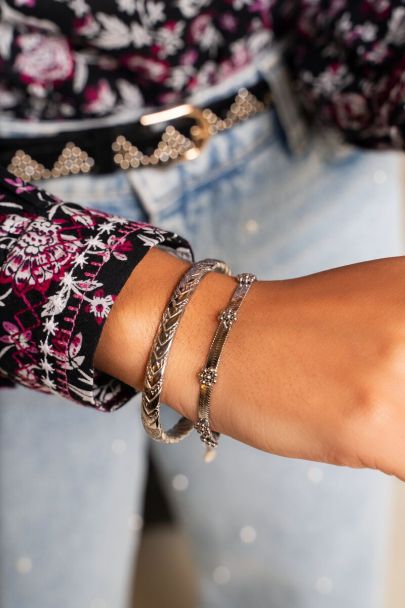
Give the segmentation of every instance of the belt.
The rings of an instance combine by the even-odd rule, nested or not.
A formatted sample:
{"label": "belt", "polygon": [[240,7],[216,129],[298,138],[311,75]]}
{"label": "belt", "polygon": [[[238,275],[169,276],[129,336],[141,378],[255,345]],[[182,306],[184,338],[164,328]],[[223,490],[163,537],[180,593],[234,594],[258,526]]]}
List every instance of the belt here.
{"label": "belt", "polygon": [[48,136],[21,138],[5,138],[0,140],[0,164],[6,165],[11,173],[24,180],[31,181],[84,173],[99,174],[110,173],[118,169],[128,170],[148,166],[156,166],[180,160],[190,160],[196,158],[212,136],[226,130],[271,106],[271,94],[268,84],[262,80],[252,87],[239,89],[233,96],[215,102],[208,107],[201,108],[187,103],[162,109],[149,114],[145,114],[136,122],[127,124],[61,132]]}

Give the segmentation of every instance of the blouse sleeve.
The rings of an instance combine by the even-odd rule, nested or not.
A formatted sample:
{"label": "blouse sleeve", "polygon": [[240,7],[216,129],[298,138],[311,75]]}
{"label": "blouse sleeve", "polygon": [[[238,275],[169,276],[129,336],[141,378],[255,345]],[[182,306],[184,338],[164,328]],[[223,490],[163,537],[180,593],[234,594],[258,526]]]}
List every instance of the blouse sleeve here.
{"label": "blouse sleeve", "polygon": [[290,15],[290,43],[288,47],[288,58],[294,74],[300,98],[309,113],[324,125],[337,127],[347,141],[360,146],[405,149],[405,0],[296,0],[287,4],[292,8]]}
{"label": "blouse sleeve", "polygon": [[16,383],[47,393],[56,393],[76,402],[105,411],[115,410],[127,402],[135,393],[133,388],[118,380],[95,370],[93,364],[94,353],[103,327],[116,297],[134,268],[153,245],[163,247],[185,259],[192,260],[192,252],[187,242],[177,235],[146,224],[131,221],[62,201],[22,181],[0,167],[0,386],[12,386]]}

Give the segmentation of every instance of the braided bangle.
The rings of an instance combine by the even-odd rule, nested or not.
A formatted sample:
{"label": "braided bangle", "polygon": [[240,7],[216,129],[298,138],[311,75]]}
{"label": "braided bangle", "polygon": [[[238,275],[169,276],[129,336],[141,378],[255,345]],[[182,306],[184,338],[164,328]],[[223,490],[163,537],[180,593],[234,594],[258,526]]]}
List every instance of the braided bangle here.
{"label": "braided bangle", "polygon": [[213,387],[217,380],[217,372],[223,347],[233,324],[237,319],[237,313],[252,284],[256,279],[255,275],[250,273],[243,273],[236,276],[238,284],[233,294],[228,306],[219,314],[219,323],[210,347],[205,367],[199,373],[200,389],[198,409],[198,419],[195,424],[195,428],[199,434],[202,442],[207,446],[205,457],[206,462],[212,461],[215,456],[215,449],[218,445],[219,433],[211,430],[209,417],[210,407],[210,401]]}
{"label": "braided bangle", "polygon": [[163,429],[160,422],[160,397],[163,385],[164,374],[171,346],[177,329],[185,309],[202,278],[209,272],[215,271],[225,274],[232,274],[229,268],[224,262],[213,259],[207,259],[195,263],[183,276],[174,291],[162,317],[159,327],[155,336],[146,369],[146,374],[142,397],[141,416],[144,428],[151,438],[157,441],[169,444],[177,443],[189,434],[193,428],[193,422],[182,416],[168,432]]}

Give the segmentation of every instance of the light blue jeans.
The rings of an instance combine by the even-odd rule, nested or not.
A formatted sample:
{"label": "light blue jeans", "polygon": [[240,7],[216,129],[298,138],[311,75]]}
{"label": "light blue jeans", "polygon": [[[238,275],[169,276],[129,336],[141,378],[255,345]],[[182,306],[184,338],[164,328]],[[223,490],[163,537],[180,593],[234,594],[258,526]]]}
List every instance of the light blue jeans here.
{"label": "light blue jeans", "polygon": [[[398,163],[393,155],[350,151],[326,158],[317,138],[302,157],[292,157],[285,149],[273,113],[265,113],[214,138],[198,160],[165,168],[150,168],[103,177],[66,178],[47,183],[48,189],[64,198],[131,218],[141,218],[186,236],[192,244],[197,258],[212,256],[228,260],[234,272],[253,271],[262,279],[293,277],[344,264],[402,253]],[[152,445],[164,486],[189,539],[201,581],[201,608],[380,608],[386,573],[387,537],[390,515],[391,479],[375,472],[347,469],[272,456],[223,437],[216,461],[208,467],[202,461],[202,447],[195,436],[176,446]],[[1,391],[0,423],[1,567],[0,605],[4,608],[124,608],[134,566],[140,528],[147,442],[140,424],[138,397],[114,414],[101,413],[21,388]]]}

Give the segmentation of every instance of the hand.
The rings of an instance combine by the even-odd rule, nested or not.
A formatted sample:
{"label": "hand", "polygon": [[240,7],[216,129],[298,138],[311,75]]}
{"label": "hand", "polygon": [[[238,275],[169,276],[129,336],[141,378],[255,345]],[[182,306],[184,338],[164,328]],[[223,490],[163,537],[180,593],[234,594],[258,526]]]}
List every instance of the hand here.
{"label": "hand", "polygon": [[[405,258],[393,258],[349,266],[293,280],[272,282],[258,282],[252,286],[224,348],[211,408],[212,428],[260,449],[286,456],[357,467],[372,467],[405,478]],[[163,252],[152,251],[136,269],[119,296],[103,331],[99,349],[111,355],[107,367],[100,361],[101,368],[140,388],[150,346],[162,311],[175,284],[187,266]],[[197,373],[203,365],[216,325],[217,314],[226,304],[235,286],[234,279],[220,275],[210,275],[204,279],[187,308],[171,351],[164,386],[164,401],[188,418],[195,419],[198,393]],[[123,366],[114,353],[131,352],[135,343],[139,353]]]}
{"label": "hand", "polygon": [[353,265],[294,280],[256,284],[243,306],[243,313],[232,331],[229,357],[225,356],[212,407],[213,423],[218,429],[259,448],[282,455],[322,461],[341,465],[372,467],[405,478],[405,257]]}

